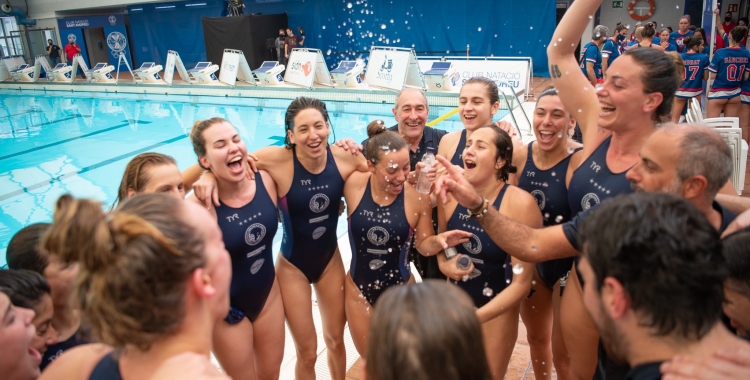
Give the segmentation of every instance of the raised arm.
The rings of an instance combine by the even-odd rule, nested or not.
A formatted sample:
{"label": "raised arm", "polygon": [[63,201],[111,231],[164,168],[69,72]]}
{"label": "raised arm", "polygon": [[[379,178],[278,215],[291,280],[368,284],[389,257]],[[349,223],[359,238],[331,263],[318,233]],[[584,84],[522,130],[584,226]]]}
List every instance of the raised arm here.
{"label": "raised arm", "polygon": [[[574,55],[576,47],[589,21],[590,16],[595,14],[601,3],[601,0],[575,1],[565,14],[555,31],[547,50],[548,59],[550,67],[550,74],[554,84],[566,109],[575,114],[584,138],[584,145],[599,145],[595,142],[588,143],[589,139],[595,139],[597,135],[599,104],[595,91],[591,84],[596,82],[595,74],[588,80],[581,70],[577,59]],[[588,71],[588,62],[585,67]]]}

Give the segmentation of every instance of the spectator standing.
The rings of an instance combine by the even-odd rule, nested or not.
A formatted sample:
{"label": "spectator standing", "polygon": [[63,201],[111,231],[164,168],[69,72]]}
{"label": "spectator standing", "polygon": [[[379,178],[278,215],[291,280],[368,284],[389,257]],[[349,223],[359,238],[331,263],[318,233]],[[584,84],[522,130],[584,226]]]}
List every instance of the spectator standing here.
{"label": "spectator standing", "polygon": [[52,39],[48,39],[48,46],[47,53],[53,67],[57,64],[61,62],[60,51],[61,51],[60,47],[54,44]]}

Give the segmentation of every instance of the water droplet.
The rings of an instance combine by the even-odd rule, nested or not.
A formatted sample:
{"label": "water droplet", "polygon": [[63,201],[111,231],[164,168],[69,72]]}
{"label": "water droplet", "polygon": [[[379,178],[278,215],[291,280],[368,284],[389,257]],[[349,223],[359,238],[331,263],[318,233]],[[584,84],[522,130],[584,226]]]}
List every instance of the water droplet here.
{"label": "water droplet", "polygon": [[533,30],[533,26],[530,26],[530,30]]}
{"label": "water droplet", "polygon": [[545,219],[548,219],[550,215],[549,213],[545,213],[544,216]]}
{"label": "water droplet", "polygon": [[494,293],[492,289],[488,287],[485,287],[483,290],[483,295],[487,297],[492,297],[492,296]]}
{"label": "water droplet", "polygon": [[574,148],[570,147],[568,147],[567,150],[569,154],[573,154],[575,152]]}
{"label": "water droplet", "polygon": [[562,133],[559,133],[557,137],[560,138],[562,138]]}
{"label": "water droplet", "polygon": [[494,34],[494,37],[496,38],[499,36],[496,34]]}
{"label": "water droplet", "polygon": [[589,85],[586,85],[582,88],[586,91],[590,90],[589,89]]}
{"label": "water droplet", "polygon": [[352,4],[350,1],[349,3],[346,4],[348,5],[346,5],[348,9],[351,9],[353,5]]}
{"label": "water droplet", "polygon": [[558,38],[558,42],[561,42],[562,40],[562,38]]}
{"label": "water droplet", "polygon": [[556,172],[553,171],[551,174],[552,176],[556,176]]}
{"label": "water droplet", "polygon": [[394,19],[390,19],[390,23],[394,24],[392,23],[394,23]]}
{"label": "water droplet", "polygon": [[386,24],[381,24],[381,29],[386,29],[387,28]]}
{"label": "water droplet", "polygon": [[405,20],[405,24],[408,24],[408,20]]}
{"label": "water droplet", "polygon": [[331,51],[332,53],[331,49],[328,49],[326,53],[327,55],[331,55]]}
{"label": "water droplet", "polygon": [[514,274],[519,275],[523,273],[524,269],[523,265],[519,263],[520,264],[515,264],[512,269]]}
{"label": "water droplet", "polygon": [[532,280],[532,285],[536,285],[536,281],[534,280]]}
{"label": "water droplet", "polygon": [[326,29],[326,26],[324,25],[323,24],[322,29]]}
{"label": "water droplet", "polygon": [[557,43],[554,43],[553,46],[557,46]]}
{"label": "water droplet", "polygon": [[478,27],[478,31],[481,32],[482,31],[482,27]]}
{"label": "water droplet", "polygon": [[676,7],[676,9],[679,9],[680,8],[678,4]]}
{"label": "water droplet", "polygon": [[563,216],[562,215],[558,215],[555,219],[556,224],[557,223],[561,223],[563,219]]}
{"label": "water droplet", "polygon": [[510,284],[511,280],[510,279],[506,279],[506,283],[509,284]]}
{"label": "water droplet", "polygon": [[582,109],[579,108],[578,111],[580,114],[582,111]]}
{"label": "water droplet", "polygon": [[589,15],[588,17],[589,19],[593,19],[593,15]]}

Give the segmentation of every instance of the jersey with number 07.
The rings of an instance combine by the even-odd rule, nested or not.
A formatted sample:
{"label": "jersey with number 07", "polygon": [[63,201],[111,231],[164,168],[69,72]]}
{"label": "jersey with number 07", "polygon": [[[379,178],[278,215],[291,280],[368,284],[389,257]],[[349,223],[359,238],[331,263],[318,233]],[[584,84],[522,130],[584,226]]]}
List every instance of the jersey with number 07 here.
{"label": "jersey with number 07", "polygon": [[683,80],[676,94],[676,97],[681,98],[691,98],[700,95],[703,90],[703,78],[705,70],[707,70],[709,65],[709,60],[706,54],[690,52],[681,54],[684,64]]}
{"label": "jersey with number 07", "polygon": [[715,73],[716,77],[711,86],[708,97],[712,99],[731,98],[740,95],[742,81],[743,81],[745,72],[750,64],[750,52],[745,49],[729,47],[717,50],[714,55],[708,68],[711,73]]}

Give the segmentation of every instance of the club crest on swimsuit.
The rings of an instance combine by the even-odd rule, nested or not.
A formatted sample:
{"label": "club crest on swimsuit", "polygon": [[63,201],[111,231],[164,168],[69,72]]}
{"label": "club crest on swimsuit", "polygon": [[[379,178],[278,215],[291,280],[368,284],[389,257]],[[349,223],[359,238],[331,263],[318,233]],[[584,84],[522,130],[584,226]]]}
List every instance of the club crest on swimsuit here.
{"label": "club crest on swimsuit", "polygon": [[482,245],[481,241],[476,235],[472,235],[471,239],[469,241],[462,243],[465,249],[470,253],[475,255],[481,253],[482,249]]}
{"label": "club crest on swimsuit", "polygon": [[389,240],[389,233],[382,227],[378,226],[374,226],[369,229],[367,233],[367,238],[372,244],[376,246],[385,245]]}
{"label": "club crest on swimsuit", "polygon": [[248,245],[253,246],[257,244],[264,238],[266,233],[266,229],[264,225],[259,223],[254,223],[247,228],[245,234],[245,241]]}
{"label": "club crest on swimsuit", "polygon": [[325,194],[319,193],[314,195],[311,199],[309,205],[312,212],[319,213],[325,211],[329,205],[330,201],[328,197]]}
{"label": "club crest on swimsuit", "polygon": [[600,200],[598,196],[594,193],[588,193],[583,197],[581,202],[582,210],[586,210],[600,203]]}
{"label": "club crest on swimsuit", "polygon": [[546,202],[546,198],[544,193],[540,190],[535,190],[530,193],[534,198],[539,206],[540,210],[543,210],[545,206]]}

